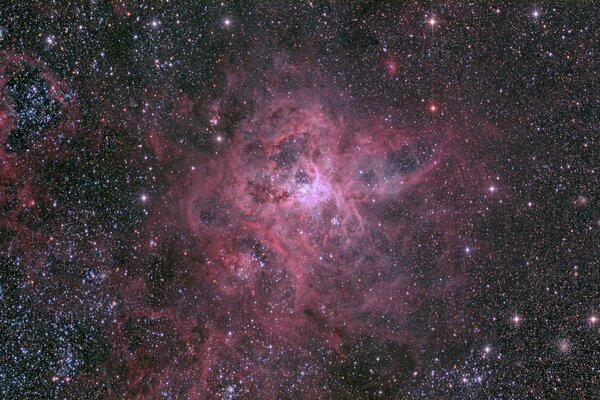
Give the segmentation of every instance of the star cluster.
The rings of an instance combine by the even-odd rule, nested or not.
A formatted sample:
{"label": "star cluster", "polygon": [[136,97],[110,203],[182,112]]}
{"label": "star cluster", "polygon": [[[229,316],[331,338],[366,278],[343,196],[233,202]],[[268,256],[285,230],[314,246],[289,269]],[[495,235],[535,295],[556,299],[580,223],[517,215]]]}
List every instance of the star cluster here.
{"label": "star cluster", "polygon": [[599,5],[593,3],[435,2],[428,4],[374,1],[147,2],[139,1],[5,2],[0,9],[0,399],[366,399],[595,398],[600,391],[600,178]]}

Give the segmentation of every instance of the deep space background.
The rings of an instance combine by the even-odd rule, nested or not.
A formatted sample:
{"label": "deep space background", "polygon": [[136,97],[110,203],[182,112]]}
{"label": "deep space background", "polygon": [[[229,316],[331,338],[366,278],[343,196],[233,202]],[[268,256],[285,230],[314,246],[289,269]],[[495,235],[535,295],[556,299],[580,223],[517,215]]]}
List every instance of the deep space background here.
{"label": "deep space background", "polygon": [[0,1],[0,399],[591,399],[600,397],[600,2],[234,1]]}

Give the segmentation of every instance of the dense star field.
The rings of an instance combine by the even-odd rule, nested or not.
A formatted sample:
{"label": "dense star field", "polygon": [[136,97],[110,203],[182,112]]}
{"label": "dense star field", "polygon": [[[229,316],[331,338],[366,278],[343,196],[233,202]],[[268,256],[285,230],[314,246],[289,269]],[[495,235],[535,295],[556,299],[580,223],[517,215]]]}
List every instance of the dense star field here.
{"label": "dense star field", "polygon": [[592,2],[504,2],[262,1],[0,1],[0,399],[594,399],[600,395],[600,4]]}

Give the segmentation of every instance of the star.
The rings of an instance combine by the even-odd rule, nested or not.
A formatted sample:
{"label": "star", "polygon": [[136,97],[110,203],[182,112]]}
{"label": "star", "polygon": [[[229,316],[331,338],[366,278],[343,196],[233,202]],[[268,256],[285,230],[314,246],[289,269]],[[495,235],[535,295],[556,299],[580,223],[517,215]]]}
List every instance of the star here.
{"label": "star", "polygon": [[513,314],[515,315],[512,318],[512,322],[517,326],[522,322],[522,318],[517,314]]}

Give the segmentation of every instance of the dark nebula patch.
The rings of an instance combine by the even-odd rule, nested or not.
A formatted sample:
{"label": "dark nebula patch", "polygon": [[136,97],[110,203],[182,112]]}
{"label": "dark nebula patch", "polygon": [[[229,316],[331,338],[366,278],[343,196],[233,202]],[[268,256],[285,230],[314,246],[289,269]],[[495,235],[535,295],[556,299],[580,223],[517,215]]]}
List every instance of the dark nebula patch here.
{"label": "dark nebula patch", "polygon": [[331,375],[336,379],[337,393],[338,398],[359,398],[364,399],[391,398],[399,396],[399,389],[409,380],[416,365],[414,358],[407,347],[393,342],[381,342],[377,339],[370,336],[362,336],[351,340],[342,347],[341,353],[332,364]]}
{"label": "dark nebula patch", "polygon": [[396,175],[406,175],[418,170],[418,163],[417,161],[408,149],[402,149],[398,151],[392,151],[386,154],[384,165],[384,176],[388,177]]}

